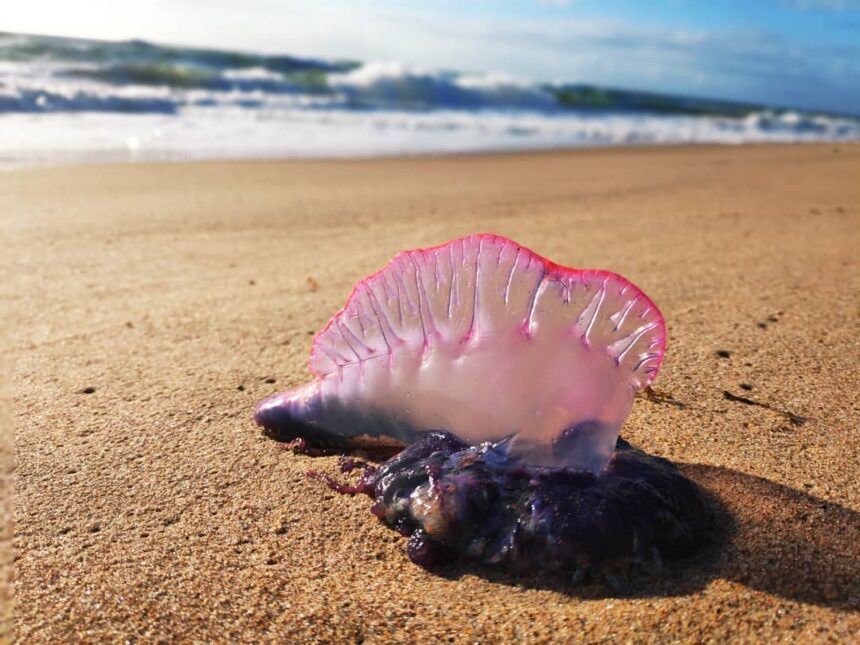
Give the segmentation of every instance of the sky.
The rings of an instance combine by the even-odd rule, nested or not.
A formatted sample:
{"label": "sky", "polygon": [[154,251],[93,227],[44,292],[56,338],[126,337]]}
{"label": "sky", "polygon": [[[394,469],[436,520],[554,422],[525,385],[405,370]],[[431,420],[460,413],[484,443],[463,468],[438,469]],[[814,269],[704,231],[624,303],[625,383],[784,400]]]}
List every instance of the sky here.
{"label": "sky", "polygon": [[366,61],[392,61],[426,69],[440,68],[472,72],[496,72],[528,80],[577,82],[860,114],[860,0],[438,0],[123,0],[0,0],[0,31],[112,39],[142,38],[159,42]]}

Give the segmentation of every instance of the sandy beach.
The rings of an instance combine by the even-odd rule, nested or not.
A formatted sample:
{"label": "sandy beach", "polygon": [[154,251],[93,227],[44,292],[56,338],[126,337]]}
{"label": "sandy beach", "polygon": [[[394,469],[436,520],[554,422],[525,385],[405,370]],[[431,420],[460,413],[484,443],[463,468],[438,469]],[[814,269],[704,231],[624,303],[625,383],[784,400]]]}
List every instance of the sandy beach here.
{"label": "sandy beach", "polygon": [[[268,161],[104,165],[0,171],[3,361],[9,367],[15,429],[14,551],[15,636],[19,642],[89,641],[567,642],[849,641],[860,625],[860,145],[637,148],[525,154],[347,161]],[[621,435],[645,450],[669,458],[722,501],[734,524],[725,543],[699,558],[670,565],[664,577],[637,582],[626,596],[597,585],[573,587],[560,576],[518,577],[462,564],[434,576],[408,562],[403,539],[369,514],[370,499],[337,495],[304,474],[311,468],[336,475],[338,458],[294,455],[260,434],[251,417],[258,399],[309,379],[305,364],[313,334],[339,309],[355,281],[378,269],[399,250],[432,245],[476,231],[503,234],[562,264],[620,272],[641,287],[663,310],[669,329],[668,353],[652,395],[639,397]]]}

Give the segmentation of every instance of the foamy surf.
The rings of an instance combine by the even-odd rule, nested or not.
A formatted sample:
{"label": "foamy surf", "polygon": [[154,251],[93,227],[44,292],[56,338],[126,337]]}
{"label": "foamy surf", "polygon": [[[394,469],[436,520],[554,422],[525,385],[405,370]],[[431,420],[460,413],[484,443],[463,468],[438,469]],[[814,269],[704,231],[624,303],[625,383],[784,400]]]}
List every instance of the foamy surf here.
{"label": "foamy surf", "polygon": [[530,150],[584,146],[614,146],[707,143],[715,144],[784,143],[860,140],[860,120],[852,117],[773,109],[719,101],[574,85],[538,84],[497,74],[477,74],[410,68],[399,64],[329,61],[160,46],[135,41],[115,43],[58,38],[0,34],[0,164],[7,166],[32,163],[99,160],[116,161],[261,157],[343,157]]}

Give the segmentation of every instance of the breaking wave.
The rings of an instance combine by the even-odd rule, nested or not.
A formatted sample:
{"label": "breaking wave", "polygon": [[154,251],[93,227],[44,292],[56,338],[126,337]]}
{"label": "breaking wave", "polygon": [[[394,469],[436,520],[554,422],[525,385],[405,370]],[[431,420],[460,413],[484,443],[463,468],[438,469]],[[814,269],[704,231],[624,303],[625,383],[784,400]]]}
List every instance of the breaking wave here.
{"label": "breaking wave", "polygon": [[[586,145],[622,145],[701,142],[720,143],[860,140],[860,118],[795,111],[722,101],[579,85],[539,84],[497,74],[468,74],[452,71],[413,68],[394,63],[360,63],[154,45],[143,41],[109,42],[0,33],[0,120],[16,126],[3,129],[0,146],[7,157],[76,149],[91,155],[107,150],[120,157],[128,153],[130,138],[136,155],[188,156],[411,154],[426,152],[541,148]],[[74,133],[57,132],[73,124]]]}

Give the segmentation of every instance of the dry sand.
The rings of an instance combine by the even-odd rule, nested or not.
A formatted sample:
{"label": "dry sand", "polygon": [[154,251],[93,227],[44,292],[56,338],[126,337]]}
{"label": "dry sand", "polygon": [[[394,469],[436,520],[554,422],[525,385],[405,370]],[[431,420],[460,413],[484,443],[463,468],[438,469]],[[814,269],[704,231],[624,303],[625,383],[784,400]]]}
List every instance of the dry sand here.
{"label": "dry sand", "polygon": [[[402,160],[119,165],[0,172],[3,357],[13,365],[16,465],[14,564],[17,638],[23,643],[73,640],[490,641],[850,640],[860,629],[860,395],[860,145],[638,149]],[[736,523],[730,542],[709,556],[669,568],[668,578],[637,583],[627,598],[595,586],[574,589],[556,577],[516,578],[462,565],[436,577],[410,564],[402,538],[374,520],[366,497],[338,496],[304,475],[309,467],[335,473],[336,459],[292,455],[260,435],[251,420],[254,403],[264,395],[303,382],[311,335],[341,305],[353,282],[380,267],[396,250],[433,244],[476,231],[502,233],[559,262],[619,271],[640,285],[661,307],[669,324],[669,349],[655,397],[638,399],[623,434],[636,445],[684,464],[684,470],[721,498]],[[728,400],[725,391],[757,403]]]}

